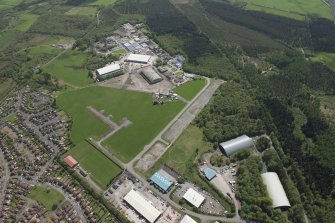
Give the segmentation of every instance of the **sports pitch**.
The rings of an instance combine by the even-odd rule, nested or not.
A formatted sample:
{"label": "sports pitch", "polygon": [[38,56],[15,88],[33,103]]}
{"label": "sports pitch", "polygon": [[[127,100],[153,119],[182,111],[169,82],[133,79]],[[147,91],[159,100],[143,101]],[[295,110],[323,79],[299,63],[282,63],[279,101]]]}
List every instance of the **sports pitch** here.
{"label": "sports pitch", "polygon": [[89,174],[92,180],[94,180],[101,188],[106,189],[112,179],[116,177],[121,171],[121,168],[118,166],[111,160],[86,141],[83,141],[69,151],[68,151],[66,155],[70,155],[74,157],[78,162]]}
{"label": "sports pitch", "polygon": [[114,121],[120,123],[123,118],[128,118],[132,123],[131,125],[118,131],[104,142],[103,145],[124,162],[128,162],[140,152],[146,144],[150,143],[153,139],[178,113],[186,104],[180,101],[176,102],[166,103],[163,105],[152,105],[152,94],[95,86],[67,92],[59,95],[57,99],[57,105],[74,118],[73,121],[71,136],[72,141],[77,144],[86,139],[91,137],[95,139],[100,139],[100,137],[108,132],[108,126],[87,110],[87,106],[91,106],[97,110],[102,111],[105,116],[112,115]]}

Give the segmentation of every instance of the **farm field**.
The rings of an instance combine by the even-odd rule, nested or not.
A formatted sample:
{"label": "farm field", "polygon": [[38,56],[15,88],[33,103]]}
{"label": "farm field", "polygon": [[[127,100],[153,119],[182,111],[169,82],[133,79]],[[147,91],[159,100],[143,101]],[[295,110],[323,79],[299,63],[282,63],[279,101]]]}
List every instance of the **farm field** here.
{"label": "farm field", "polygon": [[117,0],[97,0],[94,2],[90,3],[90,5],[103,5],[105,6],[114,4]]}
{"label": "farm field", "polygon": [[64,14],[69,15],[87,15],[91,16],[95,15],[95,14],[97,10],[97,8],[95,7],[75,7],[69,10],[69,11]]}
{"label": "farm field", "polygon": [[89,78],[89,71],[84,67],[88,57],[88,54],[83,52],[75,51],[70,50],[56,59],[45,67],[44,70],[59,79],[60,79],[66,83],[77,86],[81,86],[93,83],[93,79]]}
{"label": "farm field", "polygon": [[48,209],[49,211],[54,210],[57,208],[57,207],[64,199],[63,195],[61,194],[57,191],[53,189],[37,186],[36,185],[28,195],[28,197],[36,201]]}
{"label": "farm field", "polygon": [[118,123],[125,117],[133,123],[129,126],[121,129],[105,141],[103,143],[109,150],[123,161],[128,162],[139,152],[143,149],[144,145],[148,144],[175,116],[185,105],[183,102],[175,102],[157,106],[152,105],[152,99],[150,94],[110,88],[104,87],[99,87],[95,86],[67,92],[60,94],[57,98],[57,104],[73,118],[73,122],[71,136],[72,141],[76,144],[90,137],[97,139],[108,132],[108,126],[102,122],[87,110],[87,106],[91,106],[99,111],[103,111],[105,116],[112,115],[114,121]]}
{"label": "farm field", "polygon": [[310,0],[306,1],[304,0],[274,0],[270,1],[266,0],[237,0],[241,2],[249,3],[246,5],[246,9],[253,10],[261,11],[278,15],[283,16],[289,17],[294,19],[305,20],[304,15],[316,15],[323,18],[331,19],[331,12],[330,8],[326,6],[327,5],[321,1],[323,0]]}
{"label": "farm field", "polygon": [[15,29],[23,32],[26,32],[37,19],[39,17],[38,15],[25,13],[26,14],[21,14],[20,16],[20,20],[19,24],[15,27]]}
{"label": "farm field", "polygon": [[191,81],[184,84],[173,89],[173,91],[183,97],[188,100],[192,100],[197,94],[206,84],[206,80],[204,79],[200,79],[192,81]]}
{"label": "farm field", "polygon": [[335,70],[335,53],[331,53],[322,52],[318,53],[317,52],[316,56],[311,58],[312,61],[316,62],[320,62],[325,64],[334,70]]}
{"label": "farm field", "polygon": [[106,189],[112,179],[116,177],[121,171],[121,168],[118,166],[111,160],[86,141],[83,141],[69,151],[68,151],[66,155],[72,155],[87,172],[88,172],[91,179],[95,181],[101,188]]}

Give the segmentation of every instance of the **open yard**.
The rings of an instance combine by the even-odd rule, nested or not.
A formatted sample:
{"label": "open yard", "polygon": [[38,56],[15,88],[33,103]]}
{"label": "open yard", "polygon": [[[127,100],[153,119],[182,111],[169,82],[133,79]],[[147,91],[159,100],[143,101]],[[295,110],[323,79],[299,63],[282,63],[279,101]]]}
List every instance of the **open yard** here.
{"label": "open yard", "polygon": [[57,78],[62,80],[67,83],[77,86],[81,86],[86,85],[93,82],[93,79],[89,77],[89,72],[85,66],[89,54],[83,52],[75,51],[68,51],[46,66],[44,70]]}
{"label": "open yard", "polygon": [[108,131],[108,126],[87,110],[87,106],[91,106],[97,110],[102,111],[105,116],[111,115],[116,122],[120,123],[123,118],[126,118],[132,122],[130,126],[121,129],[105,141],[102,144],[122,160],[128,162],[143,149],[144,145],[148,144],[175,116],[185,105],[183,102],[173,102],[162,105],[153,105],[151,96],[150,94],[96,86],[97,87],[89,87],[73,91],[66,92],[57,96],[57,104],[65,111],[72,116],[73,120],[71,138],[76,145],[85,139],[91,137],[98,139]]}
{"label": "open yard", "polygon": [[43,187],[35,186],[29,194],[28,197],[36,201],[48,209],[49,211],[54,210],[57,208],[57,207],[64,199],[63,195],[61,194],[57,191],[53,189]]}
{"label": "open yard", "polygon": [[118,175],[121,171],[120,167],[118,166],[111,160],[86,141],[83,141],[69,151],[68,151],[66,155],[72,155],[79,163],[89,174],[92,180],[94,180],[101,188],[105,189],[109,185],[110,181]]}
{"label": "open yard", "polygon": [[192,100],[197,94],[206,84],[206,80],[204,79],[197,79],[199,80],[194,80],[186,83],[173,89],[173,91],[183,97],[188,100]]}
{"label": "open yard", "polygon": [[269,0],[238,0],[236,1],[248,3],[246,6],[246,9],[253,10],[261,11],[282,16],[289,17],[294,19],[305,20],[304,15],[314,15],[325,18],[331,19],[331,11],[329,7],[321,0],[275,0],[267,1]]}

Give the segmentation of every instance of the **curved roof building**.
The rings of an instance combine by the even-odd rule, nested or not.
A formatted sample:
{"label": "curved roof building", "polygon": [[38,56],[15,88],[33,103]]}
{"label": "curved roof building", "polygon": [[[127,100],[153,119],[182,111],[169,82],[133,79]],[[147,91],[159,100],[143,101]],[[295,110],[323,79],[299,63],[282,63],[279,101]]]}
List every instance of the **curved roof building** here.
{"label": "curved roof building", "polygon": [[269,172],[267,173],[263,173],[261,176],[265,185],[266,185],[268,193],[271,199],[272,199],[273,205],[274,208],[283,207],[291,207],[289,201],[282,185],[276,172]]}
{"label": "curved roof building", "polygon": [[229,156],[239,151],[250,147],[253,146],[253,142],[251,138],[245,135],[243,135],[241,136],[222,143],[221,142],[219,146],[220,148],[227,156]]}

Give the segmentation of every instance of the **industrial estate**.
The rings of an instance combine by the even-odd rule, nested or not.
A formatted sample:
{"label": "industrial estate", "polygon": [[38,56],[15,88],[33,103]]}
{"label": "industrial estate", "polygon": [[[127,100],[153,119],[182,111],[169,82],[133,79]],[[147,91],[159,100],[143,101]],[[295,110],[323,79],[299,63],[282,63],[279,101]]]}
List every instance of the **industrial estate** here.
{"label": "industrial estate", "polygon": [[[123,223],[249,223],[258,222],[303,223],[332,222],[335,195],[331,158],[314,150],[327,150],[335,144],[333,126],[335,110],[331,98],[335,91],[335,72],[328,64],[320,63],[317,57],[326,52],[303,44],[316,44],[315,36],[327,31],[315,32],[315,19],[321,17],[322,28],[331,19],[332,0],[314,4],[323,12],[292,6],[290,1],[285,1],[292,9],[269,5],[265,1],[159,0],[65,0],[46,1],[26,0],[16,2],[0,1],[0,25],[0,48],[0,72],[14,85],[6,91],[0,76],[0,118],[0,222]],[[20,35],[19,44],[12,48],[6,39],[14,38]],[[17,10],[26,12],[17,19],[6,17]],[[22,67],[7,58],[14,52]],[[323,170],[319,182],[315,182],[316,168]],[[20,77],[10,76],[12,72],[23,73]],[[321,80],[314,82],[316,72]],[[7,65],[13,66],[7,73]]]}

